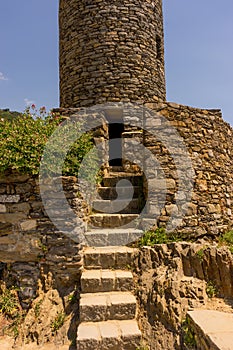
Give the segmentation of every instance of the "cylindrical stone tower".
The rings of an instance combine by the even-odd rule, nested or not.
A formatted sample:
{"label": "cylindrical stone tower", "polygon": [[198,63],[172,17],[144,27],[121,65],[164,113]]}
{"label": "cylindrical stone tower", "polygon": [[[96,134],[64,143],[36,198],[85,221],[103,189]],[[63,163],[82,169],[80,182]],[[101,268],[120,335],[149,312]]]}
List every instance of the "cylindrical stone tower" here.
{"label": "cylindrical stone tower", "polygon": [[110,101],[131,101],[152,102],[157,98],[165,100],[164,51],[163,19],[162,10],[162,0],[60,0],[59,18],[60,36],[60,107],[72,107],[89,106]]}

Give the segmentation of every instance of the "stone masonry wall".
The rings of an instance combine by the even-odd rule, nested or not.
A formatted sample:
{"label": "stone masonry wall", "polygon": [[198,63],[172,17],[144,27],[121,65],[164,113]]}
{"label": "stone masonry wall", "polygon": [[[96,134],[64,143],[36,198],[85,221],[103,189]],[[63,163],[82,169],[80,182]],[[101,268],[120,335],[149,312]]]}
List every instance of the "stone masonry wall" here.
{"label": "stone masonry wall", "polygon": [[[72,240],[67,236],[58,231],[49,218],[46,213],[41,199],[38,178],[33,176],[13,174],[8,174],[5,176],[0,177],[0,257],[2,272],[8,283],[16,284],[20,289],[20,296],[25,306],[29,305],[31,300],[35,297],[37,288],[38,279],[45,274],[52,274],[53,285],[61,294],[68,293],[70,288],[75,288],[79,282],[79,276],[82,263],[81,257],[79,252],[81,248],[79,243]],[[68,202],[78,217],[85,218],[88,212],[86,205],[77,195],[79,191],[76,178],[72,177],[63,177],[63,187]],[[56,209],[60,204],[59,199],[60,193],[56,192],[56,185],[49,199],[51,205]],[[66,221],[66,212],[60,219]],[[81,225],[77,232],[82,232],[83,228]]]}
{"label": "stone masonry wall", "polygon": [[[196,238],[209,235],[213,237],[231,229],[233,220],[233,149],[232,142],[233,130],[222,118],[220,110],[205,110],[167,102],[142,104],[113,103],[106,105],[110,109],[122,110],[122,119],[125,131],[122,135],[123,149],[123,164],[126,171],[139,172],[140,168],[146,173],[144,188],[145,196],[148,200],[146,209],[143,215],[142,226],[146,229],[153,226],[166,227],[171,215],[175,221],[179,219],[179,212],[183,213],[182,220],[178,222],[176,230],[182,233],[185,238]],[[85,108],[57,109],[62,115],[77,118],[83,117],[87,119],[87,124],[94,123],[95,115],[101,118],[102,126],[94,130],[94,135],[96,143],[102,144],[104,148],[102,152],[102,166],[107,167],[108,161],[108,151],[107,147],[108,131],[105,115],[104,107],[94,108],[92,114],[88,108],[85,113]],[[180,144],[171,132],[173,128],[183,143],[191,163],[188,165],[185,156],[177,165],[174,161],[174,156],[179,160],[181,155]],[[166,186],[165,200],[162,207],[158,207],[158,199],[161,194],[161,180],[165,180]],[[157,160],[157,168],[155,173],[153,164],[147,153],[141,151],[142,146]],[[187,185],[190,170],[193,170],[193,185],[191,190]],[[180,181],[183,181],[184,191],[179,194]],[[133,168],[128,164],[128,160],[136,162]],[[188,166],[192,168],[187,170]]]}
{"label": "stone masonry wall", "polygon": [[[193,189],[191,199],[186,209],[186,214],[183,219],[181,225],[176,229],[184,233],[185,237],[199,237],[203,235],[215,236],[232,228],[233,212],[233,150],[232,141],[233,131],[229,124],[223,121],[220,110],[207,110],[194,108],[177,104],[164,102],[156,104],[146,104],[149,110],[145,117],[145,127],[149,128],[154,125],[158,125],[158,132],[165,135],[165,139],[161,140],[154,135],[145,132],[144,140],[144,144],[158,160],[166,178],[167,187],[166,202],[164,207],[157,217],[157,225],[166,227],[169,217],[176,214],[185,204],[186,198],[190,193],[183,193],[183,198],[176,197],[183,171],[186,177],[188,177],[186,170],[188,165],[185,161],[179,165],[182,173],[178,175],[177,168],[174,163],[173,154],[179,154],[179,144],[174,140],[173,145],[171,140],[172,136],[166,133],[166,124],[163,125],[162,118],[166,119],[170,125],[176,129],[181,137],[191,159],[192,167],[194,171],[194,176]],[[156,203],[156,181],[152,180],[152,190],[154,194],[148,208],[148,216],[153,217],[154,208],[153,197]],[[166,147],[166,138],[172,146],[173,156]]]}
{"label": "stone masonry wall", "polygon": [[93,1],[79,0],[60,0],[59,20],[60,36],[60,107],[69,107],[91,106],[109,101],[139,101],[152,102],[156,96],[165,101],[164,50],[162,0],[130,0],[126,1],[120,0],[98,0]]}

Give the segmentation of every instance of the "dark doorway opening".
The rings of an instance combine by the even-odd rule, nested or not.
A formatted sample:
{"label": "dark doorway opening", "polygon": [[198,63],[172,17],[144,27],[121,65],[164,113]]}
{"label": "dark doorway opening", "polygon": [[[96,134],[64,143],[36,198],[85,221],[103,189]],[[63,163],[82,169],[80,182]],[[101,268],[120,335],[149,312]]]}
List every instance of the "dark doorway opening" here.
{"label": "dark doorway opening", "polygon": [[[122,166],[122,134],[124,131],[124,125],[123,123],[119,123],[113,122],[114,123],[109,123],[109,141],[110,139],[109,146],[109,165],[112,166]],[[112,142],[110,141],[113,140]]]}

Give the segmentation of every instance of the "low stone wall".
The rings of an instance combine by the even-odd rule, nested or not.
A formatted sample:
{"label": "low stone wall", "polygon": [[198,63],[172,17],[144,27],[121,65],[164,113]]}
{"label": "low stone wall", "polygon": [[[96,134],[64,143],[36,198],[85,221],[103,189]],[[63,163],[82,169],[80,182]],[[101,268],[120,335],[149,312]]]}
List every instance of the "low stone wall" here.
{"label": "low stone wall", "polygon": [[[49,273],[52,274],[52,284],[54,288],[58,289],[61,294],[68,293],[70,288],[75,288],[79,280],[79,275],[82,264],[81,256],[79,252],[81,248],[78,239],[74,241],[68,236],[58,230],[51,221],[46,213],[40,194],[39,182],[38,177],[26,175],[12,174],[6,175],[0,178],[0,260],[2,263],[2,272],[8,284],[17,285],[20,289],[20,295],[26,307],[35,296],[37,288],[37,283],[41,276]],[[77,217],[85,219],[88,213],[88,209],[86,205],[78,195],[79,191],[76,177],[64,177],[62,179],[64,192],[68,202]],[[54,191],[50,193],[49,201],[51,206],[56,210],[61,205],[59,201],[60,195],[55,186]],[[80,224],[77,228],[77,236],[83,232],[85,224]],[[68,219],[65,212],[64,216],[59,218],[66,223]]]}
{"label": "low stone wall", "polygon": [[139,320],[145,342],[149,345],[151,350],[178,349],[182,349],[183,341],[182,323],[186,317],[187,311],[193,308],[213,309],[217,305],[210,304],[210,300],[208,296],[210,288],[214,288],[217,296],[223,298],[232,298],[233,292],[233,258],[229,250],[224,247],[211,246],[207,247],[203,244],[198,244],[183,242],[179,243],[164,244],[141,248],[134,262],[135,272],[135,276],[137,279],[137,288],[136,292],[140,307],[139,316]]}

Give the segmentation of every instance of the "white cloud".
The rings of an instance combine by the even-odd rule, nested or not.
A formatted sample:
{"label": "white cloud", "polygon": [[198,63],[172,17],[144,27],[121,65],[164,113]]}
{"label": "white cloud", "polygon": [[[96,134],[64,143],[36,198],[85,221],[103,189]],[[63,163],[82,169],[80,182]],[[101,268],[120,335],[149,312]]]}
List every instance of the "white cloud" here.
{"label": "white cloud", "polygon": [[0,74],[0,80],[4,80],[4,81],[8,80],[8,78],[4,76],[4,75],[1,71]]}
{"label": "white cloud", "polygon": [[33,104],[34,104],[36,103],[32,100],[27,99],[29,98],[25,98],[24,101],[27,107],[29,107]]}

